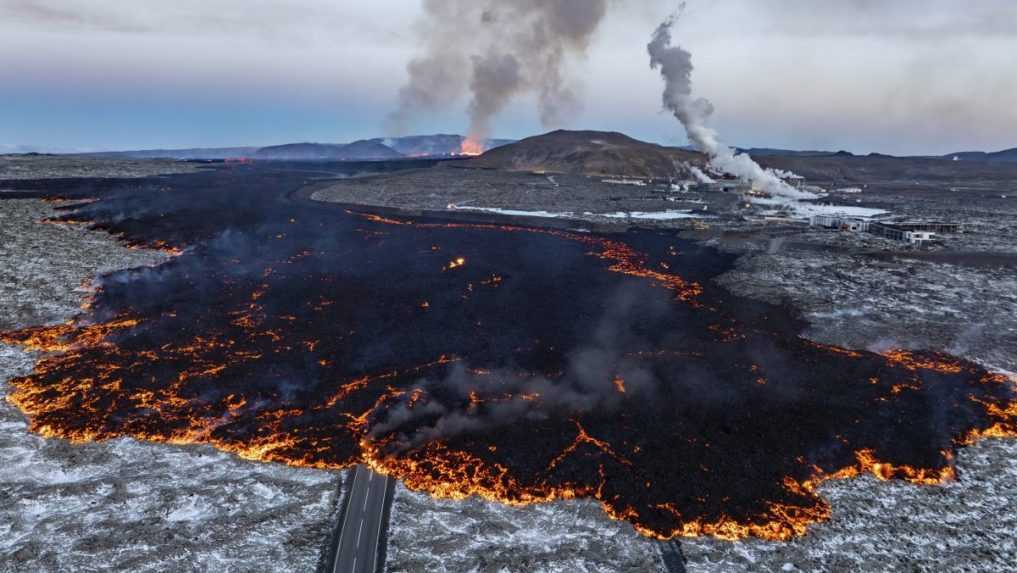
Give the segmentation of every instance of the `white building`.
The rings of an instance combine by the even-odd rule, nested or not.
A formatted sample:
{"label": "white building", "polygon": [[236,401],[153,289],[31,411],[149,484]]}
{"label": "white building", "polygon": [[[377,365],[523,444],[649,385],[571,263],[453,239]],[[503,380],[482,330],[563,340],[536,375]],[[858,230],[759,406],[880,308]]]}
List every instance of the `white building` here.
{"label": "white building", "polygon": [[910,231],[905,233],[905,240],[912,244],[919,245],[935,241],[937,241],[937,234],[929,231]]}

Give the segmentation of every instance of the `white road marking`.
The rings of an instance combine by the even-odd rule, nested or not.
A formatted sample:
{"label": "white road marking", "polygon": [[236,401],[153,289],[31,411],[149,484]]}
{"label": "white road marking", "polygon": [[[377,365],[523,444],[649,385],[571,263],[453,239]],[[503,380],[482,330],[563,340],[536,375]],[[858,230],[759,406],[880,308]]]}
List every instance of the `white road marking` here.
{"label": "white road marking", "polygon": [[[356,544],[353,549],[352,572],[358,573],[357,565],[359,556],[363,532],[367,517],[368,502],[377,492],[372,492],[373,481],[375,473],[365,468],[358,467],[355,471],[349,495],[354,495],[357,489],[357,484],[361,475],[360,469],[367,473],[367,483],[362,486],[364,501],[356,538]],[[382,524],[379,518],[369,533],[370,540],[365,544],[369,550],[373,547],[368,562],[364,563],[366,573],[373,573],[377,566]],[[349,508],[345,517],[341,534],[334,572],[339,573],[338,567],[340,562],[339,556],[344,548],[343,541],[348,530],[350,515],[352,508]],[[382,489],[380,494],[383,506],[387,497],[388,477],[379,475],[379,482]],[[350,549],[347,543],[346,550]],[[370,569],[365,567],[370,564]]]}
{"label": "white road marking", "polygon": [[[375,550],[371,555],[371,567],[370,571],[373,573],[377,568],[378,550],[380,543],[380,539],[382,524],[380,518],[376,524],[376,528],[374,533],[375,539]],[[382,495],[383,505],[388,492],[388,476],[379,476],[381,479],[383,489],[382,490]]]}
{"label": "white road marking", "polygon": [[[337,549],[337,556],[334,571],[338,571],[338,566],[340,561],[338,557],[342,548],[342,534],[346,529],[350,515],[349,509],[344,517],[342,528],[340,531],[340,540]],[[354,469],[353,478],[350,488],[349,495],[352,496],[355,492],[359,468]]]}

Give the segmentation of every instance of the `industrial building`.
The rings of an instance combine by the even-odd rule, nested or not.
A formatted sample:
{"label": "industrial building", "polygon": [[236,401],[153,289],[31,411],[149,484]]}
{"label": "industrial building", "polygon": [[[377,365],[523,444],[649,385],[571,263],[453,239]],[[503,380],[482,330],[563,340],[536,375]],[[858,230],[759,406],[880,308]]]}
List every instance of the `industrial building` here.
{"label": "industrial building", "polygon": [[866,232],[889,239],[909,243],[915,245],[923,245],[940,240],[941,235],[958,233],[962,230],[959,224],[934,221],[877,221],[833,215],[817,215],[810,218],[810,225],[838,230],[856,232]]}

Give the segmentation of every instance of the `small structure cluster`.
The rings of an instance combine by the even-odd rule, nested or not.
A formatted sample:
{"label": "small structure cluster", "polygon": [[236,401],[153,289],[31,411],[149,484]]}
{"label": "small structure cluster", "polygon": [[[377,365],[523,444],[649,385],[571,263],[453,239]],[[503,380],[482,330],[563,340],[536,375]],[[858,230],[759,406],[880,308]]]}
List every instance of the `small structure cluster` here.
{"label": "small structure cluster", "polygon": [[858,218],[835,215],[815,215],[810,218],[810,226],[820,227],[853,232],[865,232],[889,239],[908,243],[914,245],[925,245],[940,241],[940,235],[955,234],[961,231],[961,226],[956,223],[952,223],[936,221],[876,221]]}

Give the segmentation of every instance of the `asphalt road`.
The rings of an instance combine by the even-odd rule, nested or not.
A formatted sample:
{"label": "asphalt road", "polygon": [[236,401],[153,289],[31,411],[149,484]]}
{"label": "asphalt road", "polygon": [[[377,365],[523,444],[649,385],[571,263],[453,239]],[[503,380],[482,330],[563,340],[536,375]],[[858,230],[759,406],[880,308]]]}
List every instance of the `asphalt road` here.
{"label": "asphalt road", "polygon": [[332,568],[333,573],[375,573],[379,567],[378,560],[384,520],[384,511],[389,488],[390,478],[375,473],[363,466],[356,466],[345,505],[335,561]]}

